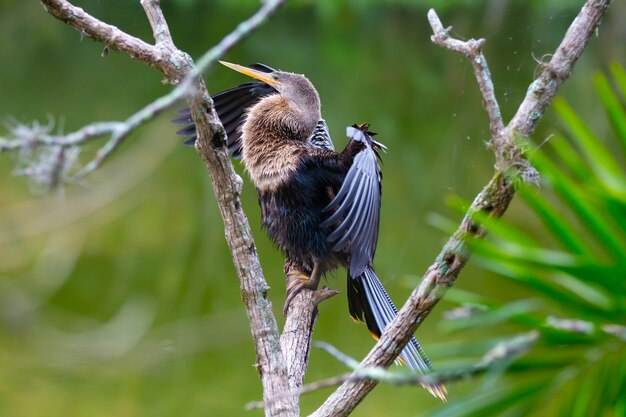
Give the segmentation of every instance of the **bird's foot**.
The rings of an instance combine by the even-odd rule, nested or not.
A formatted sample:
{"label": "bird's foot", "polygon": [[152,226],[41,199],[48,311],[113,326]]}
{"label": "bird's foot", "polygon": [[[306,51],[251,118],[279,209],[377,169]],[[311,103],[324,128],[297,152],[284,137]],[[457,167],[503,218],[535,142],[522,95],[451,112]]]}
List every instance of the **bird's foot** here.
{"label": "bird's foot", "polygon": [[304,289],[316,290],[320,280],[314,280],[308,275],[298,270],[291,270],[287,272],[287,282],[286,299],[283,310],[284,315],[287,315],[289,307],[294,298]]}

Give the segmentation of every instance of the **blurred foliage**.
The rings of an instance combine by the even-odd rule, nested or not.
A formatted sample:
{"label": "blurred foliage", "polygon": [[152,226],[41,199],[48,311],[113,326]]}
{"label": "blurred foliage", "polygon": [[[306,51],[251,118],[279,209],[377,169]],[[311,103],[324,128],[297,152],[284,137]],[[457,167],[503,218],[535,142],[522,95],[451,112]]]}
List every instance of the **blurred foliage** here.
{"label": "blurred foliage", "polygon": [[457,293],[455,300],[464,304],[447,326],[450,330],[471,332],[479,327],[492,326],[508,322],[523,328],[541,331],[540,343],[525,356],[491,372],[475,391],[462,398],[454,398],[449,406],[430,414],[437,417],[450,416],[522,415],[527,416],[621,416],[626,414],[626,211],[626,166],[625,162],[626,122],[626,73],[620,65],[612,64],[612,81],[602,73],[594,75],[594,84],[614,133],[615,140],[601,140],[564,99],[555,99],[554,106],[565,128],[565,133],[555,135],[546,142],[548,149],[535,149],[529,152],[530,159],[543,177],[542,189],[521,182],[518,187],[519,195],[550,233],[554,243],[548,246],[535,239],[530,229],[511,226],[508,222],[479,219],[490,231],[490,239],[471,242],[479,265],[529,289],[531,296],[511,303],[502,303],[472,294]]}
{"label": "blurred foliage", "polygon": [[[374,7],[388,6],[413,8],[421,10],[436,7],[441,13],[451,9],[462,10],[475,10],[478,3],[474,0],[426,0],[418,2],[414,0],[347,0],[343,1],[329,0],[295,0],[289,3],[289,7],[311,7],[323,16],[330,17],[344,10],[358,11],[363,12]],[[580,4],[567,0],[558,0],[547,3],[541,0],[516,0],[512,1],[492,1],[490,5],[494,7],[511,6],[519,6],[544,12],[548,10],[578,10]],[[250,7],[255,4],[249,0],[219,0],[215,3],[232,8]],[[193,7],[203,2],[203,0],[173,0],[182,7]]]}
{"label": "blurred foliage", "polygon": [[[174,115],[166,115],[133,135],[110,161],[84,183],[47,197],[33,196],[28,182],[13,176],[16,155],[0,154],[0,416],[169,416],[242,415],[244,403],[262,398],[247,321],[206,169],[192,149],[180,146],[169,120]],[[552,52],[576,13],[579,2],[502,0],[431,2],[293,1],[224,58],[242,64],[260,61],[278,68],[304,73],[316,84],[336,146],[343,146],[345,125],[368,120],[390,150],[384,155],[384,196],[376,267],[391,295],[401,304],[436,255],[445,236],[425,222],[428,212],[458,214],[445,206],[444,196],[450,192],[471,199],[492,174],[493,157],[483,143],[488,137],[488,127],[469,64],[456,55],[432,45],[425,15],[429,4],[440,8],[441,19],[460,37],[485,37],[487,55],[505,119],[512,116],[536,70],[535,57]],[[103,47],[45,14],[38,2],[0,0],[0,107],[0,119],[54,121],[54,130],[70,131],[97,120],[120,120],[169,90],[158,73],[113,51],[101,58]],[[626,63],[624,24],[626,3],[616,1],[561,93],[603,139],[610,128],[602,108],[589,98],[594,88],[588,78],[612,58]],[[257,8],[258,0],[180,1],[162,2],[176,44],[196,58]],[[484,354],[498,340],[523,328],[503,318],[498,325],[471,329],[474,343],[461,333],[447,332],[442,310],[454,305],[452,292],[419,330],[418,337],[438,369],[452,369]],[[322,304],[314,335],[353,357],[363,357],[373,344],[367,330],[350,322],[344,296],[339,296]],[[495,274],[470,264],[454,287],[507,307],[505,316],[535,309],[534,289],[496,278]],[[421,389],[380,386],[356,409],[354,416],[415,416],[443,406]],[[283,260],[261,230],[255,192],[246,181],[242,202],[250,219],[279,320],[284,291]],[[137,0],[75,0],[85,10],[149,42],[151,31]],[[556,243],[530,209],[516,201],[506,215],[510,222],[536,231],[540,244]],[[312,350],[308,382],[344,372],[345,368],[324,352]],[[217,68],[205,78],[213,93],[245,80],[239,75]],[[449,386],[452,400],[476,391],[474,379]],[[475,404],[496,395],[503,402],[516,393],[497,386],[476,396]],[[540,142],[554,132],[555,112],[547,113],[536,136]],[[312,410],[328,394],[328,390],[303,397],[303,413]],[[339,271],[327,284],[342,289],[345,275]],[[526,396],[542,388],[529,377]],[[82,149],[84,159],[98,147],[97,143]],[[589,295],[602,307],[602,292]]]}

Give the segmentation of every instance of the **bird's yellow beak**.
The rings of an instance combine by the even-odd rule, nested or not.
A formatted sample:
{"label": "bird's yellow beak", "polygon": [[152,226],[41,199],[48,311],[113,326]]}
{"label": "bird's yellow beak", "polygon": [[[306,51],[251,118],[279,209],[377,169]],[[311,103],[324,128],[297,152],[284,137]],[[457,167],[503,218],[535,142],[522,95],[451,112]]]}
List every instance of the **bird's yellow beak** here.
{"label": "bird's yellow beak", "polygon": [[223,61],[217,61],[227,67],[233,70],[241,73],[256,79],[265,83],[273,87],[278,87],[281,83],[270,74],[272,73],[267,73],[236,64],[231,63]]}

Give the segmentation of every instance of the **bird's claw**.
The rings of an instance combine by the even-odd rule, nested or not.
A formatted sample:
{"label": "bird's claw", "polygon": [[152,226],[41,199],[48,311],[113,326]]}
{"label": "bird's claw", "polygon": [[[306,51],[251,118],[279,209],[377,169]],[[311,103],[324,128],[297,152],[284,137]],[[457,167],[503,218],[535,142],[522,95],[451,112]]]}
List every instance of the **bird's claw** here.
{"label": "bird's claw", "polygon": [[318,286],[319,281],[315,282],[308,276],[299,272],[298,274],[288,274],[287,279],[287,283],[286,300],[283,309],[283,314],[286,316],[290,305],[294,298],[304,289],[316,290]]}

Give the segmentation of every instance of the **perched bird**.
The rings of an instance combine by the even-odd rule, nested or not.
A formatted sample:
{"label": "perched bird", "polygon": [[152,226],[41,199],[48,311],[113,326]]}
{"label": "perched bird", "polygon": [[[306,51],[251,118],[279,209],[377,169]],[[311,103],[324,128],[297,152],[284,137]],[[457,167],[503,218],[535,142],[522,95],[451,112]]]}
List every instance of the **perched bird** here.
{"label": "perched bird", "polygon": [[[373,259],[378,239],[382,176],[376,152],[385,147],[373,139],[367,124],[347,127],[349,142],[343,152],[336,152],[321,113],[319,94],[310,81],[303,75],[275,70],[262,64],[253,64],[249,67],[223,62],[225,66],[258,80],[216,94],[213,98],[216,110],[226,130],[228,148],[235,158],[241,159],[257,190],[262,213],[263,224],[272,240],[286,256],[285,270],[287,282],[287,293],[284,311],[288,311],[291,301],[303,288],[316,289],[323,274],[342,266],[348,268],[347,289],[349,312],[354,320],[364,321],[374,337],[378,338],[387,324],[397,315],[397,309],[373,269]],[[399,357],[412,370],[427,374],[432,371],[431,363],[415,338],[411,339]],[[424,385],[433,395],[444,400],[446,391],[443,385]],[[195,140],[195,127],[191,125],[180,130],[177,134],[194,137],[185,143],[193,144]],[[186,108],[174,122],[182,124],[193,123]]]}

